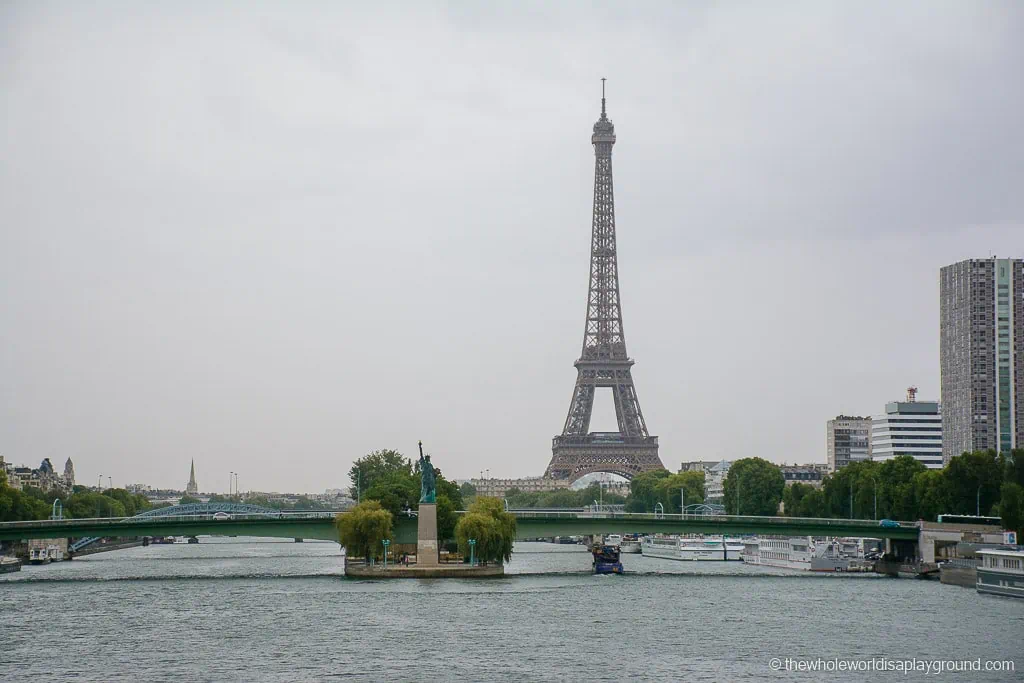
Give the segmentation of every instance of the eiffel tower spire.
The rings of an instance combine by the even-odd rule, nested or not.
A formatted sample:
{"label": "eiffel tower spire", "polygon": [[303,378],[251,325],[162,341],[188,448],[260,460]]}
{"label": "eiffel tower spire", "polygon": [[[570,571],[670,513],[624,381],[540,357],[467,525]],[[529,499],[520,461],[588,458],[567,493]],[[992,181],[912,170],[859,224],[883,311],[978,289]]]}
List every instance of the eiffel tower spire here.
{"label": "eiffel tower spire", "polygon": [[[603,78],[600,117],[593,127],[592,143],[595,150],[595,172],[590,272],[586,320],[581,355],[574,365],[578,371],[576,385],[561,435],[553,438],[553,456],[545,476],[573,480],[592,472],[613,472],[629,478],[643,471],[663,468],[658,453],[657,437],[650,435],[643,417],[631,375],[633,360],[628,357],[622,320],[619,291],[612,168],[612,148],[616,140],[614,125],[607,115]],[[604,387],[611,389],[619,432],[593,434],[589,429],[596,389]]]}

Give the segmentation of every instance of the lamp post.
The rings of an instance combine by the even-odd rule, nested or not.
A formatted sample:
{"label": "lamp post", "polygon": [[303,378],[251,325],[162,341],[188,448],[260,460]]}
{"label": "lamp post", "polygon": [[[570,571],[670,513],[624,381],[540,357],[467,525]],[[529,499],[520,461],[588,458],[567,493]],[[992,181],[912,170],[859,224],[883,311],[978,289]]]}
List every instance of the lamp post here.
{"label": "lamp post", "polygon": [[853,520],[853,478],[851,475],[850,480],[849,492],[850,510],[850,519]]}
{"label": "lamp post", "polygon": [[470,561],[471,566],[476,566],[475,557],[475,551],[476,539],[469,539],[468,542],[470,549],[471,554]]}
{"label": "lamp post", "polygon": [[382,543],[384,547],[384,570],[387,566],[387,558],[388,548],[391,543],[389,539],[382,539]]}
{"label": "lamp post", "polygon": [[980,483],[977,490],[976,505],[976,516],[980,516],[980,494],[982,486]]}
{"label": "lamp post", "polygon": [[740,514],[740,500],[741,484],[741,480],[737,477],[737,492],[736,511],[736,515],[739,516]]}
{"label": "lamp post", "polygon": [[232,471],[230,472],[229,473],[229,498],[234,495],[233,494],[233,490],[234,472]]}
{"label": "lamp post", "polygon": [[685,488],[681,486],[681,514],[683,517],[680,518],[685,518]]}
{"label": "lamp post", "polygon": [[98,492],[102,490],[102,479],[103,475],[99,473],[98,478],[98,483],[97,488]]}
{"label": "lamp post", "polygon": [[874,517],[873,515],[874,520],[877,520],[877,482],[878,484],[877,478],[873,477],[874,491]]}
{"label": "lamp post", "polygon": [[107,476],[108,480],[109,488],[112,489],[113,489],[112,481],[112,477]]}

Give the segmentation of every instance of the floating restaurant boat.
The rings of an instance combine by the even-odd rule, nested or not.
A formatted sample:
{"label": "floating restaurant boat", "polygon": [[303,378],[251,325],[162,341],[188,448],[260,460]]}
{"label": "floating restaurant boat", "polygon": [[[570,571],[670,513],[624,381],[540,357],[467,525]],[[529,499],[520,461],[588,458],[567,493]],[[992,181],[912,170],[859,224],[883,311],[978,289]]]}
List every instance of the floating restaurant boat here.
{"label": "floating restaurant boat", "polygon": [[978,592],[996,595],[1024,598],[1024,546],[1006,546],[998,548],[978,550],[977,554],[982,558],[976,569],[977,577],[977,583],[976,588]]}
{"label": "floating restaurant boat", "polygon": [[634,554],[638,554],[642,552],[642,547],[641,540],[635,536],[627,536],[623,538],[619,546],[621,553]]}
{"label": "floating restaurant boat", "polygon": [[733,538],[724,538],[720,536],[700,537],[648,536],[643,539],[642,552],[644,556],[666,559],[705,561],[740,561],[743,548],[742,540]]}
{"label": "floating restaurant boat", "polygon": [[870,571],[874,564],[865,554],[871,554],[870,543],[856,542],[852,539],[816,540],[811,537],[761,538],[744,539],[741,557],[746,564],[768,566],[780,568],[820,572],[847,572]]}

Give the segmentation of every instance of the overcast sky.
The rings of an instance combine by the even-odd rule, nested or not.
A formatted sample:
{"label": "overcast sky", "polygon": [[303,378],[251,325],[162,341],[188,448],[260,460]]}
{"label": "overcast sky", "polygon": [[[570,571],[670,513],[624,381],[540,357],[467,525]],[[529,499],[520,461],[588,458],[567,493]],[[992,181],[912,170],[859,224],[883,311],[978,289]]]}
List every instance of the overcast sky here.
{"label": "overcast sky", "polygon": [[[541,475],[569,406],[584,327],[593,175],[592,126],[599,113],[600,77],[608,77],[608,109],[617,132],[614,167],[624,325],[641,407],[670,470],[685,460],[760,456],[778,462],[824,462],[826,420],[838,414],[873,414],[916,384],[921,399],[938,398],[938,270],[965,257],[1024,256],[1024,6],[1020,2],[813,3],[410,3],[6,2],[0,8],[0,452],[18,464],[73,458],[80,480],[184,488],[192,458],[203,491],[224,491],[234,470],[243,489],[316,492],[345,484],[351,460],[377,447],[413,454],[420,438],[449,477]],[[591,429],[615,429],[610,396],[600,396]]]}

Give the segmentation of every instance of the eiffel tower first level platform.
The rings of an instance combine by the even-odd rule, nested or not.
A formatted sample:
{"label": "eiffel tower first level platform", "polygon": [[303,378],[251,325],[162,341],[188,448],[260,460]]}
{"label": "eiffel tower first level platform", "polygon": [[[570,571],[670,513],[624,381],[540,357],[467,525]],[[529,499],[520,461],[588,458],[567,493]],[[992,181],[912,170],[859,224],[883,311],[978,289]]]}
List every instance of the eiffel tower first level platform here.
{"label": "eiffel tower first level platform", "polygon": [[[553,439],[552,458],[544,476],[574,481],[587,474],[595,472],[615,473],[630,479],[641,472],[664,469],[658,454],[658,438],[650,435],[643,417],[631,373],[633,362],[627,355],[620,306],[611,156],[615,138],[613,123],[607,118],[603,86],[601,117],[594,126],[592,140],[595,150],[595,178],[590,272],[586,321],[581,356],[576,362],[577,380],[562,433]],[[599,389],[610,390],[614,403],[618,432],[589,432],[594,400]]]}

